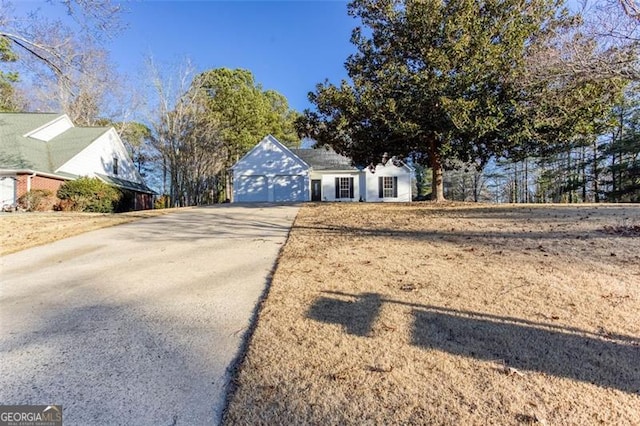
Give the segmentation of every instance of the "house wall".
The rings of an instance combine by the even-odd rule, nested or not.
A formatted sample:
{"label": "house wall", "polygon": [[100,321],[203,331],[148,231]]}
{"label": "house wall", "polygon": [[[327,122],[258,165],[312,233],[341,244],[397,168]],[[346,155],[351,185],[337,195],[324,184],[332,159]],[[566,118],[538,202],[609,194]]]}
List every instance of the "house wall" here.
{"label": "house wall", "polygon": [[16,178],[16,200],[28,192],[28,187],[29,185],[28,180],[30,178],[31,190],[49,190],[55,195],[57,191],[65,181],[60,179],[56,179],[48,177],[38,176],[38,175],[31,177],[27,174],[19,174]]}
{"label": "house wall", "polygon": [[[368,168],[364,171],[366,178],[366,194],[365,201],[372,202],[408,202],[412,201],[412,172],[405,166],[398,167],[389,162],[385,165],[379,164],[373,174]],[[397,198],[379,198],[379,183],[378,179],[382,176],[398,177]]]}
{"label": "house wall", "polygon": [[[97,172],[98,173],[138,183],[143,183],[143,179],[137,171],[122,142],[114,129],[110,129],[102,135],[87,147],[59,168],[56,172],[64,172],[79,176],[95,177]],[[113,174],[114,157],[118,159],[118,174]]]}
{"label": "house wall", "polygon": [[150,194],[140,193],[135,193],[135,203],[133,207],[134,210],[146,210],[153,209],[154,205],[154,196]]}
{"label": "house wall", "polygon": [[[364,192],[362,191],[361,172],[355,171],[351,172],[347,171],[312,171],[310,175],[310,180],[320,179],[322,183],[322,201],[338,201],[342,202],[359,201]],[[335,179],[338,177],[352,177],[354,180],[354,197],[349,199],[345,198],[335,199]]]}
{"label": "house wall", "polygon": [[[234,166],[233,173],[233,202],[252,201],[282,202],[290,201],[308,201],[310,197],[309,167],[282,145],[267,137],[257,145]],[[291,197],[287,199],[285,195],[289,188]]]}
{"label": "house wall", "polygon": [[64,115],[55,119],[51,122],[46,124],[40,128],[34,131],[29,133],[28,136],[36,139],[44,141],[48,141],[61,134],[67,130],[73,127],[73,124],[69,118],[65,115]]}

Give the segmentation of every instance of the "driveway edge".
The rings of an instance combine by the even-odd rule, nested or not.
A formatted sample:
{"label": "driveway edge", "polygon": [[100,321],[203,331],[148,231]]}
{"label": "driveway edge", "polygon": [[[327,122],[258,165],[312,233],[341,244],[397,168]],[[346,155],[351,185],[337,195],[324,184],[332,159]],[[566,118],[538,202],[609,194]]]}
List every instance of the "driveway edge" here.
{"label": "driveway edge", "polygon": [[289,239],[291,233],[296,224],[297,219],[300,211],[303,207],[301,206],[297,213],[287,234],[284,242],[280,248],[276,260],[265,281],[265,286],[254,308],[249,321],[249,325],[241,338],[241,342],[236,355],[227,368],[227,379],[225,385],[225,394],[223,406],[219,416],[216,420],[216,424],[223,425],[228,411],[229,405],[237,390],[237,381],[238,375],[243,365],[255,331],[257,327],[259,318],[265,302],[269,295],[274,275],[279,265],[281,257]]}

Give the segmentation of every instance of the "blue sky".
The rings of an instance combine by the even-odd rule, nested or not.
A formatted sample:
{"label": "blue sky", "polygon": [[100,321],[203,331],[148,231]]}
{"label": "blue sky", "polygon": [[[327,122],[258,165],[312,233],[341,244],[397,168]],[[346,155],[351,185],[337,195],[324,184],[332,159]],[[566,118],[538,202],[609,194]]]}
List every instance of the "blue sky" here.
{"label": "blue sky", "polygon": [[347,75],[343,65],[348,55],[354,51],[348,39],[357,21],[347,15],[346,2],[334,1],[149,1],[125,4],[127,11],[122,17],[128,28],[112,38],[107,46],[120,71],[135,75],[143,69],[145,57],[151,54],[157,62],[179,64],[188,56],[200,71],[221,67],[248,69],[254,73],[256,80],[266,89],[276,90],[287,97],[291,107],[300,111],[310,106],[306,94],[326,78],[336,83]]}

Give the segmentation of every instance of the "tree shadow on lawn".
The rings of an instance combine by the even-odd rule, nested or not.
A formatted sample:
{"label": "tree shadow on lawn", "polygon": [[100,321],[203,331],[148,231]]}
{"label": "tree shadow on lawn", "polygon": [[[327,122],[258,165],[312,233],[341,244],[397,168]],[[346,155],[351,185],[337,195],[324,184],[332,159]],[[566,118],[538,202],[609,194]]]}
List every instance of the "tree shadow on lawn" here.
{"label": "tree shadow on lawn", "polygon": [[411,332],[411,344],[418,347],[433,349],[481,360],[498,361],[517,369],[534,371],[616,389],[633,394],[640,393],[640,338],[615,334],[600,335],[579,329],[512,318],[411,303],[383,298],[380,294],[370,293],[356,295],[334,292],[327,292],[340,296],[356,297],[355,301],[345,301],[332,297],[319,297],[306,313],[308,318],[325,323],[342,325],[345,332],[359,336],[369,335],[383,303],[393,303],[412,307],[413,322]]}
{"label": "tree shadow on lawn", "polygon": [[342,325],[347,333],[359,336],[366,336],[370,334],[374,323],[377,317],[382,303],[380,295],[375,293],[365,293],[357,297],[357,301],[347,301],[324,297],[317,299],[308,312],[308,317],[318,321]]}
{"label": "tree shadow on lawn", "polygon": [[[551,238],[585,239],[612,237],[603,227],[589,230],[543,229],[536,225],[548,225],[552,224],[565,226],[575,224],[576,220],[587,219],[595,221],[594,225],[617,220],[621,222],[632,220],[630,209],[635,209],[634,213],[640,214],[640,206],[617,206],[587,207],[572,206],[514,207],[482,207],[472,206],[464,208],[459,207],[449,211],[444,207],[438,210],[414,208],[411,204],[398,206],[383,206],[381,212],[395,211],[399,214],[406,214],[406,219],[419,221],[426,217],[432,216],[439,218],[457,220],[480,220],[489,219],[499,223],[504,223],[515,230],[506,229],[499,231],[492,229],[487,230],[482,228],[482,224],[473,225],[477,230],[464,229],[466,224],[460,223],[458,228],[431,230],[404,229],[401,223],[398,227],[337,225],[322,222],[311,225],[295,224],[294,229],[326,232],[332,234],[375,237],[391,237],[399,239],[426,240],[435,240],[451,238],[480,240],[485,239],[520,239],[539,240]],[[525,230],[521,227],[533,227],[533,229]]]}

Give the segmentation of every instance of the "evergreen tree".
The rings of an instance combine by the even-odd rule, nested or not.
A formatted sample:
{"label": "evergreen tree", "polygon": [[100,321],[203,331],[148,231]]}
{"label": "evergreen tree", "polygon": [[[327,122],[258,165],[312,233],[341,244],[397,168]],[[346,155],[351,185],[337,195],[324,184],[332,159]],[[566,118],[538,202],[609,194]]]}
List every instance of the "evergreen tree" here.
{"label": "evergreen tree", "polygon": [[347,59],[346,66],[351,82],[343,81],[338,87],[328,83],[319,85],[310,98],[318,111],[305,111],[305,117],[297,123],[300,134],[314,138],[321,144],[327,144],[361,164],[377,164],[384,153],[405,157],[410,155],[420,162],[429,165],[433,172],[433,199],[444,200],[442,171],[447,160],[474,161],[483,166],[492,155],[509,150],[517,139],[513,136],[520,124],[516,120],[514,102],[518,97],[515,84],[522,75],[525,51],[541,32],[563,18],[557,16],[559,4],[551,0],[490,0],[486,1],[464,0],[405,0],[356,0],[349,4],[349,13],[362,21],[363,26],[353,30],[352,41],[359,51]]}

